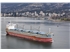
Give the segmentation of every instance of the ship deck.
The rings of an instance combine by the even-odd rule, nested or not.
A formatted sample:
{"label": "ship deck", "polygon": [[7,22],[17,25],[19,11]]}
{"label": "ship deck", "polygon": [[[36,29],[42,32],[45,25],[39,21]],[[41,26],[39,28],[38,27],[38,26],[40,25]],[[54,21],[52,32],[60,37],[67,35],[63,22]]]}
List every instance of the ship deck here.
{"label": "ship deck", "polygon": [[38,37],[43,38],[51,38],[51,35],[47,35],[46,33],[38,31],[33,30],[29,30],[19,29],[9,29],[8,32],[12,32],[20,34],[24,34],[25,35]]}

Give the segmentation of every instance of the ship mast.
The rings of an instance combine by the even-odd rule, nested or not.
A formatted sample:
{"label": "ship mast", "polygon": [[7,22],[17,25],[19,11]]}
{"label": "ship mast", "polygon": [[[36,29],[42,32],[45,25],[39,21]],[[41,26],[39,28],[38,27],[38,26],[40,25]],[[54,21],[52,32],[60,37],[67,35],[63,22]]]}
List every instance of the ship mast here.
{"label": "ship mast", "polygon": [[51,33],[51,28],[49,28],[49,33]]}
{"label": "ship mast", "polygon": [[17,17],[15,17],[16,19],[16,28],[18,29]]}
{"label": "ship mast", "polygon": [[32,26],[30,26],[30,30],[32,30]]}
{"label": "ship mast", "polygon": [[18,28],[18,23],[17,25],[17,30]]}
{"label": "ship mast", "polygon": [[24,26],[23,24],[23,28],[24,30]]}
{"label": "ship mast", "polygon": [[38,28],[38,31],[40,31],[40,25]]}

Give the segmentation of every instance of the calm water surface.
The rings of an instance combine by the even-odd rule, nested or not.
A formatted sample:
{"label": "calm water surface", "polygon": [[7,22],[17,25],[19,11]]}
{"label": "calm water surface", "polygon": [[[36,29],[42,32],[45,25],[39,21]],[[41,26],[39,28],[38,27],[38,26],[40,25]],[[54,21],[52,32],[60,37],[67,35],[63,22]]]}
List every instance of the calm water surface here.
{"label": "calm water surface", "polygon": [[[1,48],[4,49],[68,49],[70,46],[70,40],[69,42],[70,38],[70,32],[69,34],[70,30],[69,32],[70,24],[69,25],[70,22],[54,22],[46,20],[42,20],[33,18],[15,18],[9,17],[11,18],[1,18]],[[30,26],[32,26],[32,29],[37,30],[38,30],[39,25],[40,27],[40,31],[45,31],[43,32],[47,33],[49,28],[51,28],[51,30],[54,34],[53,38],[54,42],[52,44],[42,43],[32,41],[20,38],[10,36],[6,36],[5,27],[6,29],[6,23],[7,25],[10,20],[13,24],[14,23],[18,24],[18,28],[23,28],[23,24],[25,29],[30,29]]]}

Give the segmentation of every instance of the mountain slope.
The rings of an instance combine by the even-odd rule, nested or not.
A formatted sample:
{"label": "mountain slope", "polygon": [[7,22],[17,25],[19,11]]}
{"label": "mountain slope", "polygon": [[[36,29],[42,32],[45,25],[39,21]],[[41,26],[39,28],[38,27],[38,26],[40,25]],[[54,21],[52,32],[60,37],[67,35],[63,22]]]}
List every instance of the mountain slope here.
{"label": "mountain slope", "polygon": [[1,12],[7,13],[8,12],[23,12],[28,11],[32,12],[37,11],[38,12],[42,11],[47,12],[61,12],[65,11],[65,12],[69,11],[70,7],[70,3],[1,3]]}

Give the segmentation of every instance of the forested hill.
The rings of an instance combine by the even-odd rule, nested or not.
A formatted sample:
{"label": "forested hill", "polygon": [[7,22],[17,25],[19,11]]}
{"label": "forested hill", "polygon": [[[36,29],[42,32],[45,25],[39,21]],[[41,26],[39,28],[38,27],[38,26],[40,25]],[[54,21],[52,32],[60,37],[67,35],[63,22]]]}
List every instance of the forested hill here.
{"label": "forested hill", "polygon": [[43,11],[44,12],[69,12],[70,10],[70,3],[1,3],[1,10],[2,14],[4,11],[4,13],[11,12],[26,12],[27,11],[32,12],[36,11],[37,12]]}

